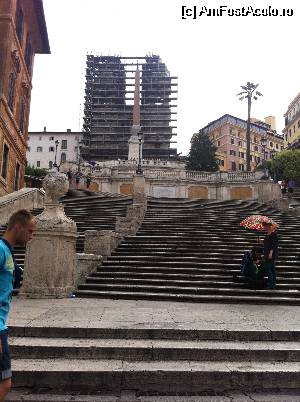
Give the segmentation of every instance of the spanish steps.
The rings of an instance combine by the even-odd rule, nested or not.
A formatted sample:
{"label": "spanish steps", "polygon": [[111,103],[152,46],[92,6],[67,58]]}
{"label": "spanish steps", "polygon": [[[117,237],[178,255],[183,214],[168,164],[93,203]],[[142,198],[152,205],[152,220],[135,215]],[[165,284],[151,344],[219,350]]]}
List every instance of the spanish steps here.
{"label": "spanish steps", "polygon": [[[112,254],[99,266],[97,271],[86,278],[86,283],[80,285],[75,295],[79,297],[88,297],[185,301],[196,302],[242,302],[286,304],[300,304],[300,251],[297,246],[300,239],[300,231],[297,218],[255,201],[217,201],[194,199],[158,199],[150,198],[143,223],[135,236],[127,236]],[[239,273],[239,267],[243,253],[258,243],[258,234],[239,227],[239,221],[252,214],[263,214],[273,218],[279,225],[279,257],[277,263],[277,286],[275,290],[253,290],[233,281],[233,275]],[[75,220],[80,234],[77,243],[77,252],[83,252],[84,231],[88,229],[105,229],[114,230],[116,216],[126,216],[126,206],[132,204],[132,198],[118,195],[89,193],[74,190],[62,199],[66,214]],[[24,249],[16,249],[16,259],[22,267],[24,258]],[[34,210],[35,215],[42,210]]]}
{"label": "spanish steps", "polygon": [[[10,341],[16,394],[10,401],[22,400],[27,401],[97,400],[98,392],[115,392],[121,394],[123,390],[134,390],[136,396],[126,400],[142,401],[143,394],[148,402],[148,392],[154,396],[152,401],[162,400],[160,395],[175,395],[179,392],[203,392],[208,395],[227,395],[225,390],[236,389],[240,391],[284,388],[299,389],[299,344],[300,334],[297,315],[300,299],[298,292],[300,285],[300,251],[298,245],[300,234],[297,218],[255,201],[215,201],[195,199],[150,199],[144,221],[136,235],[126,237],[119,246],[77,290],[75,299],[45,301],[17,299],[12,306],[10,329]],[[242,254],[257,242],[258,234],[239,227],[240,220],[251,214],[266,214],[280,224],[280,253],[277,266],[278,286],[274,291],[248,289],[232,281],[232,275],[238,272]],[[116,216],[126,216],[126,207],[132,203],[132,198],[107,194],[92,195],[74,192],[63,198],[66,214],[76,221],[80,235],[77,245],[77,251],[83,250],[83,232],[87,229],[114,229]],[[24,250],[17,249],[17,257],[20,264],[24,258]],[[59,394],[43,396],[40,389]],[[98,400],[122,401],[121,397],[102,399]],[[75,396],[74,391],[88,396]],[[194,302],[207,302],[200,305]]]}

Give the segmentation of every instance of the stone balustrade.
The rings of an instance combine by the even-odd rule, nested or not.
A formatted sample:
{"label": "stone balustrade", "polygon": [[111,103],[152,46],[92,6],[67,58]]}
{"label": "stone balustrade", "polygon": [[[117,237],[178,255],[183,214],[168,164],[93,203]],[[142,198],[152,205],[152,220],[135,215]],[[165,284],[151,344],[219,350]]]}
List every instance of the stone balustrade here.
{"label": "stone balustrade", "polygon": [[[167,169],[161,168],[147,167],[143,169],[145,178],[158,179],[167,178],[196,181],[201,182],[245,182],[258,180],[262,176],[262,172],[212,172],[192,171],[181,169]],[[101,178],[108,178],[112,177],[125,178],[131,177],[135,174],[135,170],[131,168],[123,166],[107,168],[109,167],[95,167],[92,174],[94,179]]]}
{"label": "stone balustrade", "polygon": [[0,225],[6,224],[10,215],[20,209],[26,209],[30,210],[36,208],[43,208],[44,204],[45,193],[43,189],[31,188],[24,188],[4,196],[0,198]]}

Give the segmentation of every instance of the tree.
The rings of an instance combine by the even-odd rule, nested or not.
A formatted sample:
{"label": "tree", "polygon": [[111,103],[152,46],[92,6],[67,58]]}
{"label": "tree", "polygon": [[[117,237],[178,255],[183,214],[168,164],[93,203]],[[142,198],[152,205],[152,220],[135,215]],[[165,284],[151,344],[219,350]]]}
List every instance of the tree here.
{"label": "tree", "polygon": [[188,157],[186,168],[188,170],[208,171],[210,172],[217,171],[219,167],[217,161],[215,153],[216,153],[217,148],[212,142],[208,135],[209,134],[200,129],[199,133],[195,134],[192,139],[191,144],[191,148]]}
{"label": "tree", "polygon": [[291,178],[295,180],[300,180],[300,149],[298,150],[286,150],[279,153],[272,159],[271,164],[271,174],[276,180],[280,180],[287,179]]}
{"label": "tree", "polygon": [[30,166],[26,166],[25,169],[25,174],[29,176],[38,177],[45,177],[48,172],[46,169],[36,168]]}

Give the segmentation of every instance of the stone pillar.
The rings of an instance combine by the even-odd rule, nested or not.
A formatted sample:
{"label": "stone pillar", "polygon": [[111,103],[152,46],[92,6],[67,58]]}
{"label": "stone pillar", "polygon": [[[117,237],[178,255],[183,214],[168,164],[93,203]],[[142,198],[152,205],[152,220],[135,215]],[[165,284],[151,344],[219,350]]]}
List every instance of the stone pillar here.
{"label": "stone pillar", "polygon": [[136,203],[145,203],[146,198],[146,194],[145,189],[146,188],[145,179],[144,175],[134,175],[133,178],[133,202]]}
{"label": "stone pillar", "polygon": [[20,293],[20,297],[39,298],[51,298],[68,297],[74,289],[76,277],[76,246],[77,232],[76,223],[65,215],[63,205],[57,200],[67,192],[69,186],[67,178],[64,174],[52,171],[48,173],[42,183],[46,193],[44,211],[36,217],[37,223],[37,229],[32,240],[28,245],[26,250],[23,283]]}

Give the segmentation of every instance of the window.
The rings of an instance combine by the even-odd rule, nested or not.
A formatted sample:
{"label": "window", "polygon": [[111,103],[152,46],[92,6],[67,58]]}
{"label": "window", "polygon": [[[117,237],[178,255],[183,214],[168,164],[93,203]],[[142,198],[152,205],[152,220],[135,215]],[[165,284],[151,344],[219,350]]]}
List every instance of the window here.
{"label": "window", "polygon": [[42,139],[42,136],[39,136],[39,141],[43,140]]}
{"label": "window", "polygon": [[270,147],[273,147],[273,142],[270,142]]}
{"label": "window", "polygon": [[238,146],[242,147],[242,141],[238,141]]}
{"label": "window", "polygon": [[234,134],[233,133],[233,129],[228,130],[230,131],[230,135]]}
{"label": "window", "polygon": [[8,105],[11,111],[13,112],[14,105],[15,91],[16,81],[16,77],[15,73],[11,73],[10,75],[9,86],[8,101]]}
{"label": "window", "polygon": [[220,146],[221,142],[219,140],[217,143],[217,146]]}
{"label": "window", "polygon": [[54,152],[54,150],[55,150],[53,146],[50,146],[49,148],[49,152]]}
{"label": "window", "polygon": [[37,152],[42,152],[43,150],[44,149],[40,146],[37,147]]}
{"label": "window", "polygon": [[231,138],[231,144],[234,144],[234,138]]}
{"label": "window", "polygon": [[276,149],[279,149],[279,146],[277,142],[275,145]]}
{"label": "window", "polygon": [[231,169],[232,171],[236,171],[236,162],[232,161],[231,164]]}
{"label": "window", "polygon": [[254,147],[254,151],[258,151],[258,146],[255,145]]}
{"label": "window", "polygon": [[236,151],[232,150],[230,150],[230,155],[236,156]]}
{"label": "window", "polygon": [[238,136],[240,139],[241,135],[241,131],[238,131]]}
{"label": "window", "polygon": [[244,158],[244,152],[239,152],[239,156],[240,158]]}
{"label": "window", "polygon": [[67,140],[62,140],[61,145],[61,149],[62,149],[66,150],[67,148]]}
{"label": "window", "polygon": [[291,129],[289,129],[289,135],[291,138]]}
{"label": "window", "polygon": [[298,124],[297,122],[298,125],[298,128],[300,128],[300,120],[298,120]]}
{"label": "window", "polygon": [[22,47],[23,27],[23,25],[24,17],[23,12],[20,6],[19,2],[18,1],[16,16],[16,31],[20,46]]}
{"label": "window", "polygon": [[254,143],[257,143],[257,139],[258,138],[254,137]]}
{"label": "window", "polygon": [[27,34],[26,42],[25,55],[25,61],[29,75],[31,75],[32,56],[32,48],[30,40],[29,34]]}
{"label": "window", "polygon": [[286,132],[285,137],[285,141],[287,141],[288,134]]}
{"label": "window", "polygon": [[6,143],[5,145],[4,143],[3,154],[3,159],[2,163],[1,174],[4,179],[6,179],[7,175],[8,160],[9,154],[9,148]]}
{"label": "window", "polygon": [[293,133],[295,133],[295,124],[293,127]]}
{"label": "window", "polygon": [[40,167],[40,161],[37,161],[37,167]]}
{"label": "window", "polygon": [[31,148],[29,146],[28,148],[28,152],[30,152]]}
{"label": "window", "polygon": [[49,161],[49,169],[52,169],[53,165],[53,162],[51,161]]}
{"label": "window", "polygon": [[53,141],[54,139],[53,135],[52,137],[49,137],[49,141]]}
{"label": "window", "polygon": [[17,161],[16,165],[15,174],[15,178],[14,189],[16,192],[19,188],[19,178],[20,174],[19,176],[20,170],[20,165]]}
{"label": "window", "polygon": [[77,152],[78,150],[78,146],[75,146],[74,148],[74,152]]}
{"label": "window", "polygon": [[239,171],[244,171],[244,164],[239,164]]}
{"label": "window", "polygon": [[20,119],[19,126],[20,132],[24,134],[25,130],[25,104],[23,100],[21,104]]}
{"label": "window", "polygon": [[66,161],[66,153],[61,153],[61,163],[67,162]]}

